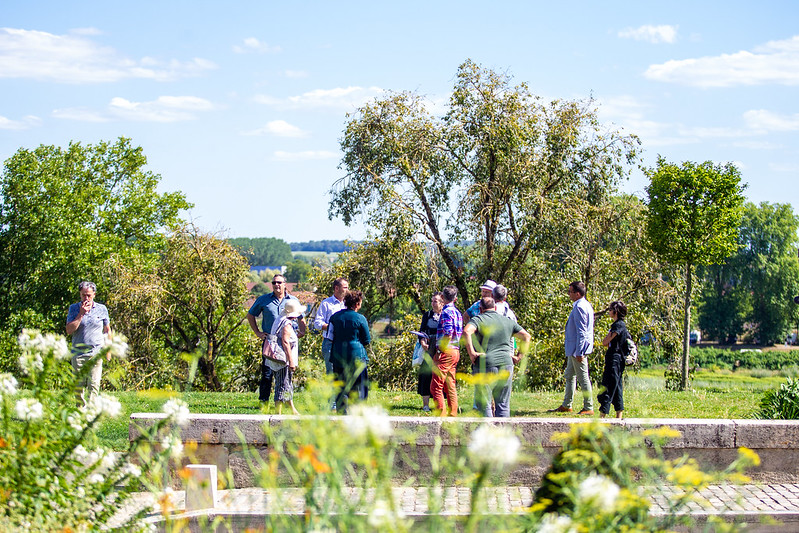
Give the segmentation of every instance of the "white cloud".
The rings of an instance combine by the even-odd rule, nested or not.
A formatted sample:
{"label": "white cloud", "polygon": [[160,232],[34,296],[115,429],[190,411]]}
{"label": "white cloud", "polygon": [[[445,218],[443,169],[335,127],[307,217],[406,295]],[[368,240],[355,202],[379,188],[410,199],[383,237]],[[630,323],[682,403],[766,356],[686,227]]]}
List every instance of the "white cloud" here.
{"label": "white cloud", "polygon": [[768,84],[799,85],[799,35],[789,39],[770,42],[751,51],[741,51],[731,54],[680,60],[671,60],[661,64],[651,65],[645,73],[645,77],[655,81],[669,82],[702,87],[726,87],[740,85],[759,85]]}
{"label": "white cloud", "polygon": [[217,67],[212,62],[198,58],[185,62],[175,60],[163,61],[152,58],[134,60],[122,56],[112,48],[100,45],[88,38],[95,35],[97,30],[91,29],[80,30],[68,35],[57,35],[40,31],[9,28],[0,28],[0,78],[25,78],[51,82],[68,83],[93,83],[112,82],[124,79],[137,78],[165,81],[198,74]]}
{"label": "white cloud", "polygon": [[106,109],[101,111],[96,111],[83,108],[74,108],[58,109],[53,112],[53,116],[58,118],[90,122],[106,122],[114,119],[149,122],[176,122],[196,119],[199,112],[212,111],[216,107],[209,101],[202,98],[190,96],[162,96],[153,101],[147,102],[134,102],[121,97],[113,98]]}
{"label": "white cloud", "polygon": [[745,121],[749,127],[756,130],[775,131],[795,131],[799,130],[799,114],[783,116],[766,110],[761,109],[759,110],[752,110],[745,112],[743,116]]}
{"label": "white cloud", "polygon": [[254,37],[244,38],[242,45],[234,45],[233,48],[234,52],[241,54],[250,53],[277,53],[281,51],[280,46],[271,46]]}
{"label": "white cloud", "polygon": [[628,28],[618,32],[619,37],[649,42],[654,44],[663,43],[674,43],[676,40],[678,27],[669,25],[644,25],[637,28]]}
{"label": "white cloud", "polygon": [[0,116],[0,130],[24,130],[36,126],[40,123],[40,119],[35,116],[29,115],[20,120],[13,120],[3,116]]}
{"label": "white cloud", "polygon": [[307,137],[308,133],[293,125],[283,120],[275,120],[267,123],[264,127],[249,131],[243,132],[244,135],[272,135],[280,137],[293,137],[297,138],[302,137]]}
{"label": "white cloud", "polygon": [[327,90],[319,89],[282,99],[266,95],[256,95],[255,102],[283,109],[328,109],[348,111],[358,107],[379,96],[384,92],[380,87],[363,88],[359,87],[347,87],[345,88],[336,88]]}
{"label": "white cloud", "polygon": [[285,161],[289,162],[298,161],[332,159],[339,157],[338,153],[327,151],[306,151],[296,152],[276,151],[273,155],[275,160],[280,161]]}

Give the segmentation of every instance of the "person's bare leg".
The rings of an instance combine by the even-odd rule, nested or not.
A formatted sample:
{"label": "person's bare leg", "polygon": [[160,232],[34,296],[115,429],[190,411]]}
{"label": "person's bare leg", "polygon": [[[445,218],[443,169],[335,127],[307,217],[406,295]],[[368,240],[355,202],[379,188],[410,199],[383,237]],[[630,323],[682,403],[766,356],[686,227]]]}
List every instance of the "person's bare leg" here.
{"label": "person's bare leg", "polygon": [[298,415],[300,414],[298,410],[296,408],[293,402],[293,400],[292,398],[289,402],[289,406],[290,406],[294,415]]}
{"label": "person's bare leg", "polygon": [[622,419],[623,417],[623,411],[617,411],[616,414],[616,418],[618,419]]}

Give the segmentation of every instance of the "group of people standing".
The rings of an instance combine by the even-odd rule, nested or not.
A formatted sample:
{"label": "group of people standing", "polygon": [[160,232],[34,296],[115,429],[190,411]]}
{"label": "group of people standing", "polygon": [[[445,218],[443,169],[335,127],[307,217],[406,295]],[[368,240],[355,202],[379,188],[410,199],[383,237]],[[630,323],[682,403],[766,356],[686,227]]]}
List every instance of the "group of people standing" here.
{"label": "group of people standing", "polygon": [[[350,391],[356,391],[360,400],[368,399],[369,385],[367,368],[368,362],[367,346],[372,342],[366,317],[358,313],[364,299],[361,291],[350,291],[348,281],[344,278],[337,278],[333,284],[333,294],[322,302],[315,316],[313,327],[323,335],[322,351],[326,372],[334,375],[340,385],[331,407],[342,414],[346,414]],[[279,369],[267,358],[263,358],[259,388],[259,400],[264,404],[268,404],[274,380],[275,400],[279,413],[283,405],[289,405],[293,413],[297,414],[293,401],[293,374],[296,369],[297,339],[305,335],[307,330],[304,314],[304,306],[293,296],[287,293],[285,277],[279,274],[272,279],[273,292],[260,296],[253,304],[247,314],[248,323],[257,337],[266,341],[269,335],[285,340],[282,345],[286,354],[291,353],[288,364]],[[257,323],[257,315],[262,315],[261,329]]]}
{"label": "group of people standing", "polygon": [[[531,337],[519,324],[507,301],[507,288],[488,279],[481,287],[481,297],[468,308],[464,316],[456,307],[458,289],[451,285],[432,295],[430,309],[424,313],[420,326],[421,343],[428,356],[419,368],[418,392],[423,398],[422,410],[429,411],[431,397],[443,416],[455,416],[459,413],[456,373],[462,346],[467,350],[474,376],[483,375],[486,379],[476,379],[474,408],[487,416],[510,417],[510,400],[514,367],[528,351]],[[366,317],[358,313],[364,298],[360,291],[351,291],[345,277],[333,282],[333,294],[322,302],[314,318],[314,328],[323,335],[322,350],[326,372],[334,375],[339,387],[330,407],[346,415],[349,393],[357,393],[359,400],[367,400],[369,390],[367,346],[372,342]],[[259,400],[267,405],[274,386],[274,400],[280,413],[284,404],[297,414],[293,401],[293,375],[299,362],[298,340],[306,334],[305,306],[286,291],[286,278],[278,273],[272,280],[273,291],[257,298],[247,313],[247,321],[257,337],[265,341],[271,336],[278,341],[286,356],[287,363],[276,363],[264,357],[259,384]],[[593,415],[593,396],[588,359],[594,348],[594,310],[586,298],[586,287],[582,281],[569,284],[568,294],[573,303],[565,329],[565,392],[562,404],[548,412],[571,413],[576,384],[582,389],[583,406],[578,415]],[[72,363],[77,374],[84,364],[97,356],[111,330],[107,308],[94,301],[97,286],[85,280],[78,285],[81,301],[70,306],[67,315],[66,331],[72,338]],[[624,408],[622,384],[627,340],[631,338],[624,321],[628,309],[622,301],[609,303],[608,312],[614,321],[601,344],[607,348],[602,379],[602,391],[598,396],[600,416],[608,416],[612,404],[617,418],[621,418]],[[89,389],[89,398],[79,389],[79,399],[86,403],[99,389],[102,364],[98,361],[82,385]],[[260,330],[257,321],[259,314],[262,318]]]}

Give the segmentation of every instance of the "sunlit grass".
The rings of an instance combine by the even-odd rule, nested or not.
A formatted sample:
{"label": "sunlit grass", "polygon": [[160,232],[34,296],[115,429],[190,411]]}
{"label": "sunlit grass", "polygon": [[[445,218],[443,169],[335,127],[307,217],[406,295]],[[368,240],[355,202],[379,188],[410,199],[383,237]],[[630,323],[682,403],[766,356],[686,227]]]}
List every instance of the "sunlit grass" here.
{"label": "sunlit grass", "polygon": [[[665,391],[663,369],[645,369],[637,373],[631,372],[626,377],[624,396],[626,418],[685,418],[730,419],[751,418],[765,390],[778,388],[786,380],[777,372],[769,372],[741,370],[734,372],[721,370],[696,372],[690,391]],[[98,432],[98,436],[105,444],[119,450],[127,447],[129,415],[135,412],[159,412],[166,398],[163,392],[114,392],[123,405],[123,415],[116,419],[105,422]],[[188,392],[181,395],[193,413],[220,413],[261,414],[257,393],[224,393]],[[564,391],[528,392],[513,391],[511,402],[511,416],[536,417],[569,417],[575,414],[553,414],[546,411],[561,405]],[[372,388],[368,402],[384,406],[392,416],[436,416],[421,410],[422,401],[415,391],[385,391]],[[462,416],[480,416],[471,410],[473,399],[473,388],[461,384],[458,389]],[[308,406],[301,390],[295,393],[295,402],[300,412],[310,412],[312,406]],[[582,399],[577,391],[574,407],[579,411]],[[594,393],[594,408],[598,415],[597,389]]]}

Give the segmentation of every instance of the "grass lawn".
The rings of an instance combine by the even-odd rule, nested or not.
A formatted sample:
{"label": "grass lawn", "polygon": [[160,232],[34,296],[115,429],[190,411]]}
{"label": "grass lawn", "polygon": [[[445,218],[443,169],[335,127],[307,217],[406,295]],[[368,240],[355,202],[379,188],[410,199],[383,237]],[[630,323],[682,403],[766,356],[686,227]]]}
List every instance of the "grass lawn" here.
{"label": "grass lawn", "polygon": [[[778,388],[786,379],[776,373],[757,371],[704,371],[696,373],[691,390],[683,392],[664,391],[663,369],[646,369],[629,375],[625,387],[625,418],[713,418],[728,419],[751,418],[765,390]],[[126,449],[128,441],[128,422],[131,412],[159,412],[167,397],[163,392],[144,391],[115,393],[123,407],[123,414],[119,418],[104,422],[97,432],[103,445],[119,450]],[[236,413],[257,414],[261,413],[256,393],[219,393],[189,392],[181,395],[193,413]],[[559,406],[562,400],[563,391],[538,392],[514,391],[511,400],[511,416],[540,417],[567,417],[575,414],[552,414],[545,411]],[[435,416],[421,411],[421,399],[414,391],[393,391],[371,390],[369,402],[382,405],[394,416]],[[459,386],[459,402],[464,416],[469,415],[473,399],[472,387]],[[303,391],[295,393],[295,402],[301,412],[316,411],[316,406],[304,405]],[[581,405],[576,397],[574,406],[579,409]],[[598,412],[598,403],[594,397],[594,407]]]}

